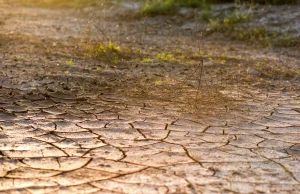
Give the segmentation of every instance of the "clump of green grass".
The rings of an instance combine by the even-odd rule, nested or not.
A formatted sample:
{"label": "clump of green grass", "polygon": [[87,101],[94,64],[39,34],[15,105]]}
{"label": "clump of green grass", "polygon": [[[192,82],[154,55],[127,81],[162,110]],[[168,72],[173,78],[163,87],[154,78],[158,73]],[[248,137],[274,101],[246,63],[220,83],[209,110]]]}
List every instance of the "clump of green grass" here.
{"label": "clump of green grass", "polygon": [[142,9],[142,14],[149,15],[169,14],[175,13],[179,7],[199,7],[203,5],[204,2],[205,4],[205,0],[146,0],[146,1]]}
{"label": "clump of green grass", "polygon": [[300,38],[299,36],[297,37],[289,35],[285,35],[281,37],[279,37],[274,41],[274,45],[276,46],[285,47],[300,47]]}
{"label": "clump of green grass", "polygon": [[151,62],[151,59],[148,57],[146,57],[142,59],[142,62],[147,63]]}
{"label": "clump of green grass", "polygon": [[270,46],[283,47],[296,47],[300,46],[300,42],[299,37],[292,36],[288,35],[284,35],[277,32],[271,31],[269,31],[262,27],[251,28],[236,27],[229,29],[225,30],[225,34],[227,34],[236,40],[240,40],[249,42],[254,43],[258,43],[266,47]]}
{"label": "clump of green grass", "polygon": [[174,54],[170,54],[160,53],[162,54],[158,54],[156,57],[157,60],[164,61],[175,61],[175,59],[173,55]]}
{"label": "clump of green grass", "polygon": [[66,60],[66,64],[69,65],[74,65],[74,60],[72,59],[68,59],[70,60]]}
{"label": "clump of green grass", "polygon": [[235,11],[232,15],[224,19],[224,21],[223,21],[225,25],[233,25],[239,23],[244,23],[250,20],[252,16],[249,14],[242,13],[236,12]]}
{"label": "clump of green grass", "polygon": [[239,4],[243,3],[262,4],[280,5],[285,4],[294,4],[300,1],[296,0],[244,0],[145,0],[145,2],[141,10],[142,14],[149,15],[171,14],[175,13],[180,7],[191,7],[193,8],[200,7],[203,9],[202,16],[202,18],[207,21],[210,16],[209,8],[211,4],[218,3],[224,3],[231,2]]}
{"label": "clump of green grass", "polygon": [[280,38],[280,34],[273,32],[267,31],[265,28],[261,27],[248,28],[248,27],[237,25],[238,24],[244,23],[251,20],[252,16],[249,14],[234,12],[233,14],[223,19],[218,18],[214,19],[209,19],[210,24],[212,32],[221,32],[236,40],[240,40],[255,43],[259,43],[264,46],[273,46],[271,45],[280,46],[291,46],[298,45],[297,41],[293,38],[286,36],[286,38]]}
{"label": "clump of green grass", "polygon": [[250,20],[251,19],[251,15],[250,14],[246,14],[237,12],[234,12],[233,14],[227,17],[226,17],[222,20],[219,18],[213,19],[209,19],[209,22],[213,30],[216,31],[231,30],[234,26],[235,24],[240,23],[244,23]]}
{"label": "clump of green grass", "polygon": [[162,0],[157,0],[153,2],[147,0],[143,8],[142,9],[142,14],[149,15],[167,14],[174,13],[175,9],[173,2],[173,0],[164,1]]}
{"label": "clump of green grass", "polygon": [[121,52],[121,48],[115,43],[110,40],[109,40],[107,44],[100,44],[88,45],[87,48],[87,52],[85,53],[85,57],[90,57],[95,58],[99,60],[103,60],[108,63],[118,64],[120,62],[119,55]]}
{"label": "clump of green grass", "polygon": [[269,46],[292,47],[296,47],[300,45],[299,37],[291,36],[276,32],[272,31],[268,31],[268,30],[262,27],[252,27],[241,25],[252,19],[252,15],[249,13],[243,13],[236,10],[233,14],[222,19],[220,18],[209,18],[209,23],[211,27],[211,32],[221,32],[236,40],[246,41],[253,43],[258,43],[263,46],[267,47]]}
{"label": "clump of green grass", "polygon": [[259,4],[266,4],[277,5],[290,4],[294,4],[300,1],[296,0],[239,0],[242,2],[249,2]]}
{"label": "clump of green grass", "polygon": [[232,36],[236,39],[240,40],[244,40],[248,39],[252,40],[252,38],[257,38],[261,39],[261,36],[266,34],[264,30],[262,29],[255,29],[251,31],[247,30],[240,30],[244,28],[242,28],[236,27],[236,24],[240,23],[244,23],[250,20],[251,19],[251,15],[237,12],[234,12],[233,14],[229,16],[222,19],[218,18],[214,19],[209,19],[210,27],[211,25],[211,30],[214,32],[220,32],[231,35]]}
{"label": "clump of green grass", "polygon": [[273,33],[269,32],[264,28],[252,28],[248,29],[240,28],[234,28],[232,32],[232,35],[233,39],[257,43],[257,42],[266,47],[272,45],[271,39],[276,37],[277,36],[276,33]]}
{"label": "clump of green grass", "polygon": [[206,21],[209,21],[211,17],[211,12],[208,10],[203,10],[201,14],[201,18]]}
{"label": "clump of green grass", "polygon": [[120,46],[119,46],[115,43],[110,40],[109,41],[107,44],[103,44],[91,46],[89,46],[89,52],[94,54],[97,55],[105,53],[109,53],[113,52],[116,53],[120,51]]}
{"label": "clump of green grass", "polygon": [[89,58],[93,58],[98,60],[103,61],[109,64],[114,64],[116,65],[122,62],[128,62],[132,60],[137,60],[145,62],[150,62],[149,58],[142,58],[144,57],[142,53],[137,52],[133,49],[119,46],[119,45],[111,40],[110,40],[105,43],[106,42],[101,42],[95,41],[97,42],[92,44],[90,43],[84,43],[85,48],[86,48],[85,52],[84,57]]}
{"label": "clump of green grass", "polygon": [[258,63],[254,66],[261,72],[262,72],[265,77],[269,79],[285,79],[292,78],[298,75],[298,71],[291,69],[286,68],[278,66],[274,66],[267,63]]}

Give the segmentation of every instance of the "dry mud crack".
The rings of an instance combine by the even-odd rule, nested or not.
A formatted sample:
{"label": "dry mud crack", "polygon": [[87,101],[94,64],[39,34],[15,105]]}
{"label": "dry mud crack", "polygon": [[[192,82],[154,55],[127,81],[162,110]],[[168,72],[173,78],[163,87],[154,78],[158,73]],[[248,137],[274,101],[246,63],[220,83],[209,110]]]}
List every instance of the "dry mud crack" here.
{"label": "dry mud crack", "polygon": [[[148,76],[166,73],[171,77],[178,74],[184,67],[174,64],[168,65],[153,63],[152,71],[143,67],[131,69],[126,67],[126,63],[115,69],[106,69],[100,72],[94,68],[106,65],[94,59],[85,58],[78,47],[78,42],[86,36],[82,29],[88,29],[89,15],[72,10],[57,10],[22,7],[16,7],[0,1],[0,20],[5,21],[0,26],[0,69],[0,193],[168,193],[300,193],[300,96],[297,79],[275,81],[281,87],[258,88],[256,82],[238,86],[238,92],[241,97],[240,101],[215,107],[216,114],[187,113],[174,101],[162,101],[146,98],[137,98],[113,91],[122,88],[115,75],[135,75]],[[140,40],[140,29],[133,29],[134,24],[141,27],[159,25],[154,18],[149,18],[142,22],[119,20],[123,16],[116,14],[125,7],[118,7],[110,14],[104,11],[94,12],[94,16],[107,16],[106,21],[96,20],[107,29],[113,29],[111,34],[119,37],[121,45],[126,46],[143,39],[143,46],[155,55],[163,44],[165,28],[154,35],[150,32],[143,34]],[[270,61],[279,56],[281,63],[287,63],[294,68],[299,68],[299,51],[291,50],[292,55],[285,55],[288,49],[279,54],[272,50],[259,50],[236,42],[233,46],[225,40],[219,39],[221,47],[227,47],[232,55],[249,56],[249,60],[258,60],[262,58]],[[172,30],[168,41],[180,40],[187,43],[186,48],[192,47],[193,38],[185,30],[178,38]],[[204,39],[204,51],[211,49],[214,45],[212,38]],[[122,33],[114,32],[116,24]],[[66,64],[71,58],[76,64]],[[221,50],[214,50],[213,56]],[[207,65],[216,65],[214,61]],[[181,28],[174,25],[175,30]],[[234,84],[227,86],[235,88]]]}

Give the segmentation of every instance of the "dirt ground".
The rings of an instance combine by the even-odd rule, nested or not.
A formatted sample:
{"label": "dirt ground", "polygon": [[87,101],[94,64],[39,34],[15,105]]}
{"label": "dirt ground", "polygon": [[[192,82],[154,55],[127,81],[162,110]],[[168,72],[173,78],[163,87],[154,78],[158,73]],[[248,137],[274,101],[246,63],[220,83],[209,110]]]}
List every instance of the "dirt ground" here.
{"label": "dirt ground", "polygon": [[[15,4],[10,1],[0,0],[0,193],[198,193],[300,193],[300,187],[300,51],[299,44],[288,46],[262,45],[259,40],[244,41],[233,39],[228,33],[214,32],[208,22],[195,18],[195,10],[182,8],[177,15],[167,16],[139,17],[139,3],[135,1],[113,1],[108,5],[78,9],[60,8],[47,8]],[[295,37],[300,35],[300,5],[266,6],[261,5],[253,8],[253,18],[245,24],[240,24],[246,29],[250,27],[263,27],[271,31]],[[231,12],[235,4],[219,4],[212,7],[213,13],[219,15]],[[95,52],[95,48],[105,47],[110,41],[118,51]]]}

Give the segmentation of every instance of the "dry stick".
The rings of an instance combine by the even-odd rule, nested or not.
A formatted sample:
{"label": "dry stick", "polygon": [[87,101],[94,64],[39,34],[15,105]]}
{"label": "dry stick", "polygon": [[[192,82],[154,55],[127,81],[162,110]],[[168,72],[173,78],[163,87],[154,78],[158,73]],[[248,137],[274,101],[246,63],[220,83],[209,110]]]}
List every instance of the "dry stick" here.
{"label": "dry stick", "polygon": [[[143,17],[142,16],[139,22],[139,25],[140,29],[143,29],[143,30],[140,31],[139,38],[139,40],[138,40],[141,45],[142,45],[142,41],[143,37],[144,34],[144,29],[145,28],[141,28],[142,24],[144,24],[144,21],[146,21],[147,16]],[[140,13],[142,13],[142,8],[145,6],[146,2],[144,1],[140,1]]]}
{"label": "dry stick", "polygon": [[200,65],[199,63],[200,68],[198,80],[198,85],[196,94],[195,103],[197,103],[200,92],[201,87],[202,83],[201,80],[202,82],[202,76],[204,64],[203,66],[203,61],[202,59]]}
{"label": "dry stick", "polygon": [[[204,63],[203,59],[201,59],[201,61],[199,65],[198,66],[200,67],[200,71],[198,77],[198,86],[195,99],[195,104],[196,106],[199,96],[202,83],[202,78]],[[194,10],[196,26],[196,31],[195,33],[197,38],[197,36],[197,34],[199,30],[198,19],[198,15],[196,10]],[[201,32],[199,40],[198,37],[197,39],[198,53],[198,55],[201,51],[201,44],[202,36],[202,32]]]}
{"label": "dry stick", "polygon": [[[197,33],[199,30],[198,18],[198,14],[196,10],[194,10],[196,26],[196,36],[197,38]],[[202,33],[201,31],[200,38],[201,39],[197,39],[198,50],[198,54],[200,54],[201,50],[201,43],[202,37]]]}
{"label": "dry stick", "polygon": [[[91,24],[94,24],[94,27],[99,31],[100,31],[107,41],[111,41],[111,40],[110,36],[109,38],[106,32],[97,25],[96,25],[94,21],[95,21],[95,18],[93,17],[91,19]],[[101,52],[104,54],[104,57],[107,63],[109,64],[112,61],[110,61],[108,56],[105,52]],[[116,76],[120,78],[121,76],[116,72],[114,68],[111,68],[114,72]],[[104,44],[101,40],[100,42],[103,44]],[[119,57],[118,53],[116,53],[118,57]],[[96,15],[94,14],[92,14],[92,16]],[[91,41],[92,40],[88,41],[91,42]]]}
{"label": "dry stick", "polygon": [[240,84],[241,80],[241,66],[242,65],[238,64],[238,74],[237,72],[238,79],[237,77],[238,83],[237,85],[238,89],[237,87],[238,93],[238,97],[240,100],[241,95],[240,97],[241,91],[241,82]]}
{"label": "dry stick", "polygon": [[198,64],[194,72],[186,77],[181,83],[179,86],[181,87],[182,86],[187,83],[188,80],[198,72],[200,66]]}
{"label": "dry stick", "polygon": [[97,25],[93,26],[98,30],[100,31],[107,41],[108,41],[112,40],[107,36],[106,32],[103,31],[105,30],[103,30],[99,27]]}
{"label": "dry stick", "polygon": [[[198,19],[198,15],[196,10],[194,10],[194,16],[196,24],[196,34],[195,32],[197,40],[198,52],[199,54],[201,51],[201,41],[203,37],[201,32],[199,40],[197,37],[197,33],[199,30]],[[202,74],[204,63],[202,58],[201,62],[202,63],[198,65],[196,69],[191,75],[186,77],[187,78],[183,80],[182,84],[180,84],[180,86],[184,85],[189,79],[190,78],[195,74],[196,74],[199,69],[201,69],[201,74]],[[202,76],[203,75],[199,76],[202,77]],[[197,98],[197,95],[196,96]]]}

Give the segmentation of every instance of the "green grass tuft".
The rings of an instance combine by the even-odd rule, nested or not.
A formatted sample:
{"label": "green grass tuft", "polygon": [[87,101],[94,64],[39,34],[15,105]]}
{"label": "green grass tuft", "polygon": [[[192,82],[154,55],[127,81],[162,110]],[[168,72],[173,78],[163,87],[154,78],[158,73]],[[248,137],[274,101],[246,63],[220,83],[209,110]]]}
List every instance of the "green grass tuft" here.
{"label": "green grass tuft", "polygon": [[92,53],[96,55],[98,55],[102,53],[114,52],[116,53],[120,51],[120,47],[118,45],[111,41],[109,41],[108,44],[104,44],[93,46],[89,48],[90,53]]}
{"label": "green grass tuft", "polygon": [[160,53],[162,54],[158,54],[156,57],[157,60],[164,61],[175,61],[176,60],[173,55],[174,54],[170,54]]}
{"label": "green grass tuft", "polygon": [[175,13],[180,7],[193,7],[193,8],[202,6],[205,2],[205,0],[146,0],[144,7],[142,9],[142,14],[149,15],[171,14]]}
{"label": "green grass tuft", "polygon": [[290,4],[294,4],[300,2],[297,0],[240,0],[240,2],[249,2],[259,4],[266,4],[277,5]]}
{"label": "green grass tuft", "polygon": [[146,0],[144,5],[142,9],[142,14],[149,15],[173,14],[181,7],[191,7],[193,8],[200,7],[204,10],[202,18],[206,20],[208,20],[209,12],[206,10],[209,10],[210,5],[216,3],[226,3],[230,2],[239,4],[243,3],[262,4],[280,5],[287,4],[294,4],[299,2],[299,0]]}

